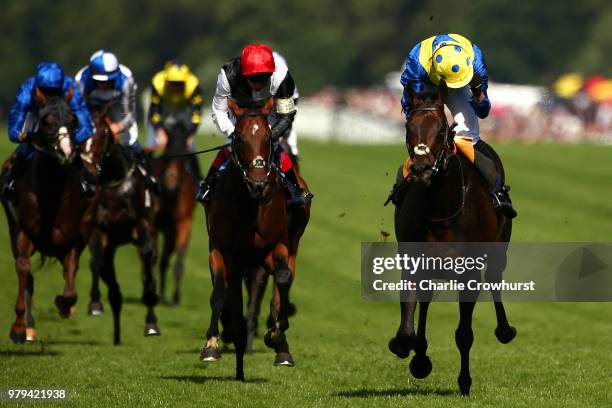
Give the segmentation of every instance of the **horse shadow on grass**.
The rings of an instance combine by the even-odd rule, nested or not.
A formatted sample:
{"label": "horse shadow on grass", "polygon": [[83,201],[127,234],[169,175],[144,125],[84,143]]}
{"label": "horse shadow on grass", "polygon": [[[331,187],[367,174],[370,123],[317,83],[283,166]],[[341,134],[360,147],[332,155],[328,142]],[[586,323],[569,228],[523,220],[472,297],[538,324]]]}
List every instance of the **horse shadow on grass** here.
{"label": "horse shadow on grass", "polygon": [[413,388],[404,387],[404,388],[378,389],[371,389],[363,388],[359,389],[342,391],[332,394],[333,397],[356,398],[385,397],[404,396],[454,396],[458,395],[457,390],[445,389]]}
{"label": "horse shadow on grass", "polygon": [[0,357],[19,357],[17,358],[26,357],[42,357],[51,356],[55,357],[57,356],[61,356],[63,353],[53,350],[48,350],[44,348],[28,349],[24,348],[22,349],[12,349],[0,350]]}
{"label": "horse shadow on grass", "polygon": [[[160,376],[159,378],[163,380],[170,380],[180,382],[189,382],[197,384],[202,384],[209,381],[236,382],[241,382],[236,380],[234,376],[223,376],[217,377],[213,376],[193,375],[174,375],[170,376]],[[250,378],[246,376],[244,383],[256,383],[254,384],[268,383],[270,380],[263,378]]]}
{"label": "horse shadow on grass", "polygon": [[[190,355],[194,354],[199,355],[203,349],[199,348],[193,348],[191,349],[176,350],[176,354],[190,354]],[[233,347],[229,347],[224,345],[221,349],[221,354],[235,354],[235,350]],[[259,354],[268,353],[268,349],[258,348],[260,349],[255,349],[251,352],[244,355],[247,356],[254,354]]]}

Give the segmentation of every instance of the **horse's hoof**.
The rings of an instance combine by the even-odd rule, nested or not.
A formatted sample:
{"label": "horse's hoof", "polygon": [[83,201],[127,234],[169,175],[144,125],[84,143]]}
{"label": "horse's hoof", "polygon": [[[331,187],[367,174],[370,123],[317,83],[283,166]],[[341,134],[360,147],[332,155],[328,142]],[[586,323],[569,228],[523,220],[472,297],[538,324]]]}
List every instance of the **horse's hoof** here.
{"label": "horse's hoof", "polygon": [[291,302],[289,302],[287,306],[287,316],[290,317],[295,316],[297,312],[297,308],[295,304]]}
{"label": "horse's hoof", "polygon": [[464,396],[469,396],[472,381],[471,377],[467,376],[465,377],[459,376],[458,379],[458,383],[460,390],[461,395]]}
{"label": "horse's hoof", "polygon": [[35,328],[31,327],[26,327],[26,334],[25,341],[29,342],[33,342],[37,341],[38,338],[37,335]]}
{"label": "horse's hoof", "polygon": [[157,336],[161,335],[161,332],[159,328],[156,323],[149,323],[145,325],[144,335],[147,336]]}
{"label": "horse's hoof", "polygon": [[390,351],[401,359],[406,359],[409,355],[411,350],[414,349],[414,343],[410,337],[403,336],[403,337],[396,336],[389,341],[388,346]]}
{"label": "horse's hoof", "polygon": [[76,302],[76,296],[74,299],[66,298],[60,295],[57,295],[54,302],[58,310],[61,317],[66,319],[76,314],[76,308],[74,305]]}
{"label": "horse's hoof", "polygon": [[429,357],[425,355],[415,355],[411,361],[409,365],[410,372],[415,378],[419,379],[423,379],[427,377],[431,373],[432,369],[432,363]]}
{"label": "horse's hoof", "polygon": [[19,330],[11,329],[9,336],[12,341],[16,344],[23,344],[26,340],[26,332],[24,329],[23,331]]}
{"label": "horse's hoof", "polygon": [[500,343],[505,344],[509,343],[510,342],[515,338],[517,334],[517,330],[512,326],[507,325],[509,326],[498,326],[495,330],[495,335]]}
{"label": "horse's hoof", "polygon": [[102,314],[103,312],[103,306],[101,302],[91,302],[88,306],[88,315],[93,316],[98,316]]}
{"label": "horse's hoof", "polygon": [[221,359],[221,354],[218,347],[204,347],[200,355],[200,361],[205,362],[215,362]]}
{"label": "horse's hoof", "polygon": [[292,367],[295,365],[292,357],[290,353],[286,352],[280,352],[276,354],[274,362],[274,366],[279,366]]}
{"label": "horse's hoof", "polygon": [[285,336],[284,332],[281,331],[277,329],[277,330],[268,329],[265,334],[264,337],[264,342],[266,346],[273,349],[278,345],[284,341],[285,341]]}

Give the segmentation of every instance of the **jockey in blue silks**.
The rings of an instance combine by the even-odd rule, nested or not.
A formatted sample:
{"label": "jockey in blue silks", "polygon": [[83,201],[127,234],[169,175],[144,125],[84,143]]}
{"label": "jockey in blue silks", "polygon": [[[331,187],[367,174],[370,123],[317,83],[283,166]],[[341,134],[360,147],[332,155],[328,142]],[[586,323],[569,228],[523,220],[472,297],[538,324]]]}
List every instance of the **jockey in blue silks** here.
{"label": "jockey in blue silks", "polygon": [[[29,137],[36,133],[38,126],[37,111],[38,107],[33,97],[37,88],[45,95],[58,95],[67,96],[70,92],[74,93],[68,104],[78,119],[78,128],[75,135],[75,143],[80,144],[88,140],[93,135],[92,120],[74,79],[65,75],[60,65],[54,62],[44,62],[38,65],[35,75],[23,83],[19,89],[9,114],[8,131],[10,140],[15,143],[20,143],[12,160],[10,169],[6,174],[2,190],[3,194],[11,194],[15,192],[16,181],[22,173],[28,161],[32,156],[34,148],[28,141]],[[81,167],[82,183],[82,189],[85,194],[92,195],[94,191],[91,181],[91,175],[82,165],[81,160],[76,159]]]}
{"label": "jockey in blue silks", "polygon": [[155,187],[155,181],[143,148],[138,141],[138,128],[136,120],[136,97],[137,85],[130,69],[119,62],[114,54],[105,50],[98,50],[90,57],[89,64],[81,69],[75,77],[88,107],[91,111],[104,108],[107,104],[106,116],[110,121],[109,128],[118,138],[121,144],[129,147],[139,165],[138,167],[145,177],[148,189]]}
{"label": "jockey in blue silks", "polygon": [[417,94],[423,91],[426,85],[439,85],[442,80],[447,84],[448,92],[445,102],[454,119],[455,142],[457,147],[470,159],[492,188],[494,207],[511,219],[516,217],[508,192],[510,187],[503,184],[501,174],[495,164],[497,155],[490,146],[480,139],[478,118],[483,119],[487,117],[492,106],[487,94],[488,74],[483,54],[480,48],[463,36],[456,34],[441,34],[426,39],[415,45],[409,53],[406,62],[406,67],[402,74],[400,82],[405,87],[401,102],[407,121],[410,116],[409,95],[409,86]]}

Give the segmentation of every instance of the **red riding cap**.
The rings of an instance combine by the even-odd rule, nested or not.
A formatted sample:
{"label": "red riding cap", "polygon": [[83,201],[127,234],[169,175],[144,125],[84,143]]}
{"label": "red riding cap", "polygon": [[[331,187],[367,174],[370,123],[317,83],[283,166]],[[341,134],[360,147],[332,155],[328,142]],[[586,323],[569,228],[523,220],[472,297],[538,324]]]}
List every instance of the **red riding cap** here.
{"label": "red riding cap", "polygon": [[242,52],[241,59],[241,73],[246,76],[255,74],[266,73],[273,73],[275,70],[275,64],[271,48],[267,45],[261,44],[253,44],[245,47]]}

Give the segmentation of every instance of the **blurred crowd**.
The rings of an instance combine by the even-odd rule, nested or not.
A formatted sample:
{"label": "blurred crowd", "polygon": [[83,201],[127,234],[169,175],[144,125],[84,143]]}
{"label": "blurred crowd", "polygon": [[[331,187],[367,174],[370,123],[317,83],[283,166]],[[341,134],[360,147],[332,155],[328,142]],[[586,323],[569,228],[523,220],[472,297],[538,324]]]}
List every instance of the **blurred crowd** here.
{"label": "blurred crowd", "polygon": [[[481,134],[488,139],[497,140],[516,139],[526,141],[600,141],[612,143],[612,80],[599,76],[583,77],[577,74],[562,75],[550,88],[543,88],[538,91],[537,100],[526,105],[515,99],[512,103],[500,102],[492,98],[492,109],[488,118],[480,122]],[[311,103],[337,109],[350,109],[400,122],[404,120],[400,104],[401,90],[385,87],[355,88],[342,91],[332,87],[326,87],[306,99]]]}

